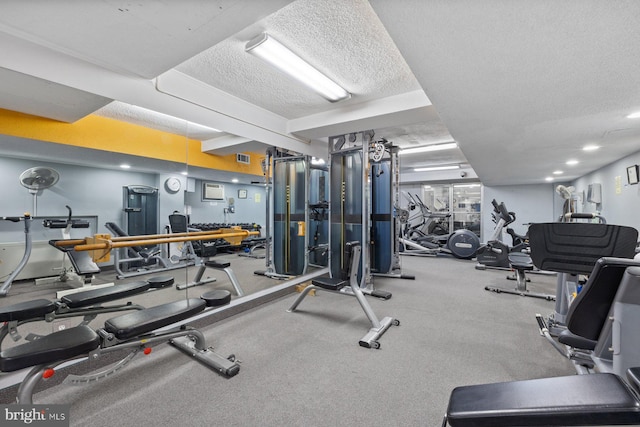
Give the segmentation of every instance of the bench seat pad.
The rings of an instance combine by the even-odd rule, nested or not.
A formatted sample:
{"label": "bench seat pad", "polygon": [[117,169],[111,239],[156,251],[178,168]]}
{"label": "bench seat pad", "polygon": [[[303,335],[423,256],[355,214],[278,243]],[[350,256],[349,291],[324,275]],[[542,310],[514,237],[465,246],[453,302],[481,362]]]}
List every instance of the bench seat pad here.
{"label": "bench seat pad", "polygon": [[106,320],[104,329],[112,334],[121,340],[127,339],[142,335],[192,316],[203,310],[206,305],[204,300],[196,298],[185,300],[181,300],[148,308],[146,309],[122,315]]}
{"label": "bench seat pad", "polygon": [[18,321],[39,318],[56,310],[56,303],[46,299],[39,299],[35,300],[14,304],[0,308],[0,322]]}
{"label": "bench seat pad", "polygon": [[208,267],[216,269],[223,269],[229,267],[230,267],[231,264],[228,262],[206,261],[205,264]]}
{"label": "bench seat pad", "polygon": [[324,289],[337,291],[343,288],[348,282],[345,280],[330,277],[326,276],[322,276],[311,280],[312,284],[316,286]]}
{"label": "bench seat pad", "polygon": [[85,307],[106,302],[136,294],[141,293],[149,289],[150,285],[147,281],[137,281],[129,283],[122,284],[70,294],[62,297],[61,301],[71,308]]}
{"label": "bench seat pad", "polygon": [[608,373],[548,378],[500,383],[465,386],[455,388],[451,395],[447,412],[448,424],[453,427],[547,426],[622,425],[640,424],[640,406],[631,389],[616,375]]}
{"label": "bench seat pad", "polygon": [[89,353],[99,347],[100,339],[97,333],[87,325],[82,325],[55,332],[38,339],[0,351],[0,371],[9,372],[37,365],[59,362]]}

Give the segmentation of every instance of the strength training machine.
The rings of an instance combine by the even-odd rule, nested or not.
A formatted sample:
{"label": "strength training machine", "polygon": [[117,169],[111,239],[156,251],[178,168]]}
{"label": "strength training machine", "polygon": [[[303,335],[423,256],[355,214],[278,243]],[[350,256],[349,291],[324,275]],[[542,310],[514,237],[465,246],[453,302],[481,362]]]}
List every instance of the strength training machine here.
{"label": "strength training machine", "polygon": [[270,147],[263,164],[266,183],[266,209],[267,213],[265,259],[266,270],[254,273],[277,279],[289,279],[307,273],[310,267],[326,267],[328,260],[328,171],[326,165],[308,156]]}

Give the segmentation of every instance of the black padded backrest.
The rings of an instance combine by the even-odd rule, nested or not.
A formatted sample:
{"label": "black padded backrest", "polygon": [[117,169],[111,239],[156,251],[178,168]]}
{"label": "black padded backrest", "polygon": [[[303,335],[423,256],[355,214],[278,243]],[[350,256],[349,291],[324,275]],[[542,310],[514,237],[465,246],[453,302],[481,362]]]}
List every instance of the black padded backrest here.
{"label": "black padded backrest", "polygon": [[345,280],[349,280],[349,276],[351,271],[353,260],[352,261],[353,248],[356,246],[360,246],[360,241],[353,241],[345,243],[344,254],[344,262],[342,267],[340,271],[340,279]]}
{"label": "black padded backrest", "polygon": [[640,262],[632,259],[604,257],[596,262],[587,282],[580,293],[576,297],[570,306],[567,315],[567,327],[571,333],[592,340],[597,340],[608,315],[626,268],[630,266],[640,266]]}
{"label": "black padded backrest", "polygon": [[635,249],[638,237],[638,231],[632,227],[606,224],[586,223],[554,223],[532,224],[529,228],[529,240],[532,261],[537,268],[543,270],[574,274],[589,274],[598,259],[604,257],[632,258],[635,253]]}
{"label": "black padded backrest", "polygon": [[169,221],[172,233],[184,233],[188,231],[188,223],[187,216],[182,214],[176,213],[169,215]]}

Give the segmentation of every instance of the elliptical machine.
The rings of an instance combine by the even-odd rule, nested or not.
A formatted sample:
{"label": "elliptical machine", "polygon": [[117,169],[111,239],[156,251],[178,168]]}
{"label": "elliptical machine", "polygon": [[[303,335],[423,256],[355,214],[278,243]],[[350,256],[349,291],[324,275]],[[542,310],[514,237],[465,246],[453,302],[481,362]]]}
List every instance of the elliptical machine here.
{"label": "elliptical machine", "polygon": [[436,255],[440,253],[450,254],[457,258],[464,259],[470,259],[474,257],[480,245],[479,239],[476,234],[469,230],[460,229],[448,234],[429,234],[429,231],[434,229],[433,225],[435,221],[449,218],[452,214],[448,213],[431,212],[418,196],[402,192],[409,201],[409,210],[414,210],[417,206],[420,210],[419,214],[420,222],[412,226],[412,220],[419,217],[409,218],[403,225],[399,239],[401,255]]}
{"label": "elliptical machine", "polygon": [[514,242],[514,246],[510,247],[501,240],[503,229],[508,225],[516,221],[516,213],[508,211],[503,201],[499,205],[494,198],[491,202],[494,208],[492,214],[492,218],[495,225],[493,232],[486,244],[481,246],[478,250],[476,256],[478,263],[475,268],[482,270],[489,268],[493,268],[510,270],[509,252],[522,252],[526,250],[528,245],[526,236],[517,235],[512,229],[507,229]]}

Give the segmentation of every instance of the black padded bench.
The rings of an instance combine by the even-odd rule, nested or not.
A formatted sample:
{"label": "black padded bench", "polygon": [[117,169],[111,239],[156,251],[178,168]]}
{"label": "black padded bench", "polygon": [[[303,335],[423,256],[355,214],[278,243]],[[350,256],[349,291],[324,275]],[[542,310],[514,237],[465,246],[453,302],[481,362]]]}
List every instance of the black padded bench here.
{"label": "black padded bench", "polygon": [[146,281],[138,281],[127,283],[79,292],[64,296],[59,300],[71,308],[85,307],[126,297],[147,291],[150,287],[150,283]]}
{"label": "black padded bench", "polygon": [[340,278],[335,278],[327,276],[322,276],[311,280],[312,284],[326,290],[337,291],[341,289],[349,283],[348,281]]}
{"label": "black padded bench", "polygon": [[[29,367],[33,367],[19,386],[17,398],[19,404],[31,404],[34,390],[47,368],[55,366],[65,361],[89,355],[92,361],[98,359],[101,354],[129,348],[133,351],[123,361],[129,359],[140,348],[168,341],[185,353],[224,375],[233,376],[239,372],[239,366],[233,357],[222,357],[206,346],[204,335],[198,330],[188,326],[178,326],[165,331],[157,330],[187,319],[204,310],[211,299],[217,306],[228,301],[231,294],[227,291],[209,296],[208,300],[195,298],[176,301],[115,317],[106,321],[103,329],[96,331],[85,325],[68,328],[22,344],[0,351],[0,371],[10,372]],[[29,311],[29,307],[23,307],[22,311]]]}
{"label": "black padded bench", "polygon": [[168,325],[175,323],[190,317],[205,309],[206,304],[204,300],[195,298],[186,300],[181,300],[168,303],[115,317],[106,321],[104,329],[108,332],[112,333],[117,339],[124,340],[145,334]]}
{"label": "black padded bench", "polygon": [[100,336],[88,326],[82,325],[52,333],[36,340],[0,351],[0,372],[10,372],[37,365],[46,364],[72,359],[86,354],[98,348],[100,344]]}
{"label": "black padded bench", "polygon": [[[636,390],[634,390],[618,376],[613,374],[591,374],[477,385],[464,386],[455,388],[450,397],[448,409],[442,426],[463,427],[550,426],[591,426],[614,425],[640,425],[640,404]],[[632,368],[627,375],[629,380],[635,387],[639,386],[638,379],[640,368]]]}

